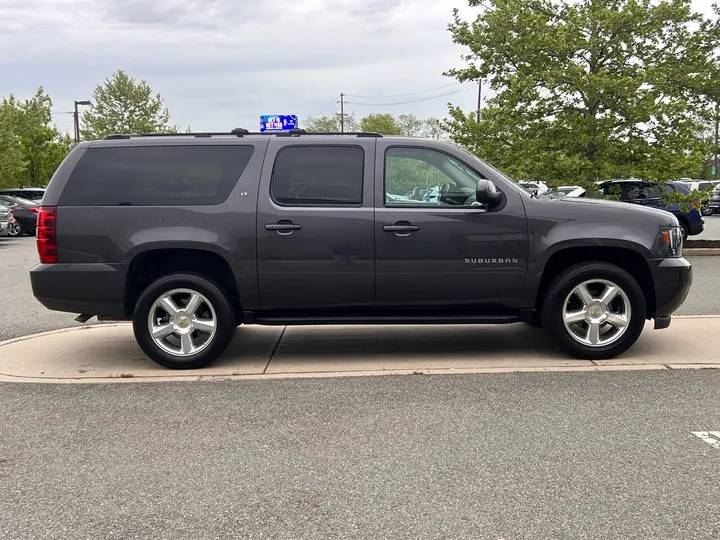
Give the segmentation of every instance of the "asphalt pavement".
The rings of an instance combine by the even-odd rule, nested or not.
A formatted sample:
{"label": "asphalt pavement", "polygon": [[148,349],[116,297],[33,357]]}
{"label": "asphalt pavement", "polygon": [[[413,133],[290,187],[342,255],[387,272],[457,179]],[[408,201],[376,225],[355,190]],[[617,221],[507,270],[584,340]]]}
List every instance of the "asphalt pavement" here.
{"label": "asphalt pavement", "polygon": [[262,381],[96,385],[0,384],[0,539],[181,539],[270,538],[474,539],[615,538],[710,539],[720,537],[720,451],[691,432],[720,430],[719,370],[695,371],[418,376]]}
{"label": "asphalt pavement", "polygon": [[[0,341],[11,338],[51,330],[76,326],[81,326],[73,320],[76,314],[53,312],[43,307],[32,295],[28,270],[38,263],[35,241],[31,236],[20,238],[0,238],[0,272],[2,287],[0,294]],[[689,257],[694,266],[694,283],[688,298],[677,313],[679,315],[711,315],[720,314],[720,257]],[[718,222],[718,238],[720,238],[720,217],[708,218]]]}

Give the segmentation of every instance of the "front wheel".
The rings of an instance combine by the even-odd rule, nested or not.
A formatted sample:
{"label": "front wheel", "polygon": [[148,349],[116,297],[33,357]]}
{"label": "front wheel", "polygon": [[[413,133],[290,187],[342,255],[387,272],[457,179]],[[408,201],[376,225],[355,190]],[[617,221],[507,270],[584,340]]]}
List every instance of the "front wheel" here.
{"label": "front wheel", "polygon": [[701,212],[703,216],[710,216],[713,214],[713,210],[711,208],[707,207],[702,207]]}
{"label": "front wheel", "polygon": [[160,278],[145,289],[139,298],[133,317],[133,327],[136,340],[145,354],[158,364],[171,369],[195,369],[207,366],[219,357],[225,350],[233,337],[236,326],[235,313],[227,294],[213,282],[200,275],[185,273],[175,273]]}
{"label": "front wheel", "polygon": [[646,301],[641,288],[635,279],[623,269],[609,263],[593,262],[580,264],[572,267],[557,277],[549,288],[542,310],[543,326],[563,350],[580,359],[597,360],[613,358],[627,351],[638,339],[644,327],[646,316]]}

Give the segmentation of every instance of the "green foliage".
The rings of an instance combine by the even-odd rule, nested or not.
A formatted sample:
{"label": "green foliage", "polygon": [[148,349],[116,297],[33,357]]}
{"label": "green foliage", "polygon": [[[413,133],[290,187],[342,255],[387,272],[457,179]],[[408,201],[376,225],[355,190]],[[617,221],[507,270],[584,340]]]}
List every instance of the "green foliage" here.
{"label": "green foliage", "polygon": [[[340,132],[342,129],[341,122],[341,118],[339,114],[335,115],[330,115],[312,118],[308,118],[304,123],[303,129],[309,132]],[[344,131],[349,132],[358,131],[359,125],[353,114],[346,114],[344,116]]]}
{"label": "green foliage", "polygon": [[6,187],[23,185],[38,186],[46,185],[57,167],[69,151],[71,141],[67,135],[59,132],[52,122],[51,110],[52,102],[41,86],[32,98],[22,101],[11,95],[0,103],[0,185]]}
{"label": "green foliage", "polygon": [[684,212],[688,212],[692,209],[700,209],[705,206],[707,202],[712,195],[715,186],[712,186],[706,189],[693,191],[686,195],[676,190],[661,194],[662,201],[667,205],[675,203],[679,204],[680,209]]}
{"label": "green foliage", "polygon": [[102,84],[97,86],[92,95],[92,107],[83,114],[82,121],[83,128],[81,132],[84,139],[100,139],[110,134],[119,133],[149,133],[178,132],[177,126],[169,125],[170,114],[159,94],[153,95],[152,89],[145,80],[136,81],[120,69]]}
{"label": "green foliage", "polygon": [[577,184],[588,187],[598,179],[630,177],[659,180],[696,175],[708,151],[702,134],[717,95],[719,28],[717,20],[708,20],[692,12],[689,0],[485,0],[468,0],[469,6],[486,6],[473,22],[461,20],[458,10],[450,27],[454,42],[470,49],[463,58],[468,66],[447,72],[461,81],[486,80],[496,92],[479,119],[453,106],[445,126],[451,131],[451,138],[515,177],[547,181],[550,185]]}
{"label": "green foliage", "polygon": [[[385,113],[371,113],[364,117],[358,122],[353,114],[345,114],[345,132],[360,131],[379,133],[383,135],[395,135],[421,137],[437,139],[444,139],[447,135],[443,122],[435,118],[422,119],[412,114],[404,114],[396,116]],[[310,132],[340,132],[340,115],[329,115],[320,117],[310,118],[305,121],[304,129]]]}
{"label": "green foliage", "polygon": [[403,135],[404,133],[403,127],[399,124],[395,117],[391,114],[371,113],[360,120],[360,130],[366,132],[377,133],[385,135]]}
{"label": "green foliage", "polygon": [[10,116],[10,109],[4,106],[0,106],[0,188],[5,187],[13,187],[16,183],[17,179],[21,177],[27,166],[23,153],[22,145],[22,141],[15,131],[14,126],[14,118]]}

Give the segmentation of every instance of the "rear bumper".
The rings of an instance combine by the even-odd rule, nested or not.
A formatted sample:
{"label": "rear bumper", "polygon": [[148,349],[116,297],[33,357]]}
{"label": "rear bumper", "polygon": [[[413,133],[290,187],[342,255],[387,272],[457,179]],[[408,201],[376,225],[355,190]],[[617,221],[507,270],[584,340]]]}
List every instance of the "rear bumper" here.
{"label": "rear bumper", "polygon": [[127,266],[95,263],[75,264],[40,264],[30,269],[30,276],[33,293],[39,302],[49,309],[56,311],[94,315],[112,318],[125,318],[124,291]]}
{"label": "rear bumper", "polygon": [[4,221],[0,222],[0,237],[5,236],[9,233],[9,221]]}
{"label": "rear bumper", "polygon": [[653,278],[655,293],[655,313],[651,315],[657,319],[670,316],[680,307],[687,297],[692,284],[692,266],[685,258],[669,258],[648,261]]}

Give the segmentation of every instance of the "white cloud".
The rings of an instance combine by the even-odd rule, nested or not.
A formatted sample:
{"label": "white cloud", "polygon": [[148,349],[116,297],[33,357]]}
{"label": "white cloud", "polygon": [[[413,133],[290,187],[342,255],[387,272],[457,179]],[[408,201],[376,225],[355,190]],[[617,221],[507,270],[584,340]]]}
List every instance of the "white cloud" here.
{"label": "white cloud", "polygon": [[[59,113],[70,111],[73,99],[88,99],[95,86],[119,68],[136,78],[145,80],[164,97],[174,123],[200,130],[224,130],[239,126],[256,129],[259,114],[298,114],[302,119],[327,109],[341,92],[350,95],[348,109],[360,116],[373,111],[410,112],[423,116],[445,116],[448,100],[471,111],[476,105],[476,91],[472,88],[436,99],[395,106],[366,106],[359,103],[384,103],[423,98],[465,88],[461,85],[405,98],[354,98],[358,95],[386,96],[436,88],[453,82],[441,73],[460,64],[463,48],[453,44],[447,28],[454,6],[470,17],[477,10],[468,8],[466,0],[0,0],[0,95],[30,96],[40,84],[49,92]],[[709,14],[713,0],[693,0],[694,8]],[[71,115],[56,114],[59,127],[71,130]]]}
{"label": "white cloud", "polygon": [[[223,130],[238,126],[256,128],[259,114],[293,113],[305,117],[318,113],[342,92],[354,95],[390,95],[438,87],[454,82],[442,76],[442,71],[459,64],[462,48],[454,45],[446,28],[457,0],[184,0],[0,0],[0,50],[9,54],[0,54],[0,94],[30,95],[39,84],[53,96],[55,111],[70,111],[74,99],[88,99],[94,87],[118,68],[134,77],[147,80],[165,99],[175,123],[201,130]],[[415,113],[421,116],[445,116],[447,100],[472,108],[475,98],[472,89],[463,93],[396,107],[372,107],[348,104],[348,109],[360,116],[374,110]],[[69,130],[72,117],[57,115],[57,125]],[[416,97],[420,98],[444,93],[440,91]],[[380,98],[363,102],[386,103]]]}

